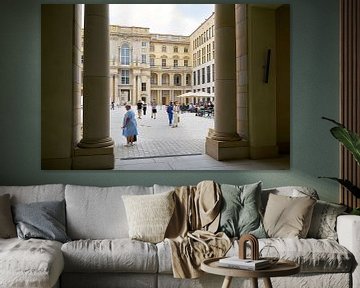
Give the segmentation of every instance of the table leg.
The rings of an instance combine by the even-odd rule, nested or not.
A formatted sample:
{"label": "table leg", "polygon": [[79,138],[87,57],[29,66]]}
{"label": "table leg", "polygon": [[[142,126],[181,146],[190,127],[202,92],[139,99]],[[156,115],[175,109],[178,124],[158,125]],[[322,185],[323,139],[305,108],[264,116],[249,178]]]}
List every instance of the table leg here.
{"label": "table leg", "polygon": [[273,288],[270,278],[266,277],[267,278],[263,278],[265,286],[265,288]]}
{"label": "table leg", "polygon": [[222,288],[229,288],[232,280],[232,277],[230,276],[225,276],[222,286]]}
{"label": "table leg", "polygon": [[252,286],[254,288],[258,288],[258,279],[256,278],[251,278]]}

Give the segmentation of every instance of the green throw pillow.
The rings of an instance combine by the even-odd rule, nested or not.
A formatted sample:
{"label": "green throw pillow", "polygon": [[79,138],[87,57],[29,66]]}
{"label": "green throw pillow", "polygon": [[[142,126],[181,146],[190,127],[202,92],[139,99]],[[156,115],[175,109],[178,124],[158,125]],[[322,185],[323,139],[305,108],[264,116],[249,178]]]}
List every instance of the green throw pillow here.
{"label": "green throw pillow", "polygon": [[260,213],[261,182],[242,186],[223,184],[221,186],[222,198],[222,210],[221,208],[219,231],[225,232],[230,237],[239,237],[244,234],[252,234],[258,238],[266,238],[266,234],[262,224]]}

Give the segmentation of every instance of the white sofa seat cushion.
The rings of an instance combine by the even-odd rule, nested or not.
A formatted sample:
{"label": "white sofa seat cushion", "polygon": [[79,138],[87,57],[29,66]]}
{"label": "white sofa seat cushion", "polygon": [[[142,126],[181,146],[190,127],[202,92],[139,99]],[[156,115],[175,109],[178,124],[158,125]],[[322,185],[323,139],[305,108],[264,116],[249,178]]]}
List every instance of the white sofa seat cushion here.
{"label": "white sofa seat cushion", "polygon": [[[293,238],[267,238],[265,239],[259,239],[259,249],[261,250],[265,245],[274,246],[277,250],[281,259],[285,259],[293,261],[300,265],[302,273],[327,273],[332,272],[336,273],[345,272],[351,272],[354,265],[354,259],[352,254],[343,246],[334,240],[326,239],[317,239],[309,238],[305,239]],[[237,254],[238,248],[237,242],[234,242],[234,244],[226,256],[233,256]]]}
{"label": "white sofa seat cushion", "polygon": [[40,288],[48,288],[54,286],[63,270],[64,264],[64,260],[61,251],[61,242],[37,239],[24,240],[16,238],[12,238],[10,239],[0,239],[0,287],[4,287],[21,288],[25,287],[29,288],[33,287]]}
{"label": "white sofa seat cushion", "polygon": [[124,239],[84,240],[72,241],[64,244],[61,249],[63,253],[65,262],[65,272],[120,272],[143,273],[156,273],[158,266],[156,246],[151,243],[128,239]]}
{"label": "white sofa seat cushion", "polygon": [[74,240],[81,239],[108,239],[129,238],[127,221],[125,209],[122,198],[123,195],[145,195],[153,194],[153,187],[135,186],[125,186],[103,187],[88,186],[66,185],[65,190],[66,209],[67,221],[67,232],[69,237]]}
{"label": "white sofa seat cushion", "polygon": [[[353,255],[344,247],[334,240],[326,239],[318,239],[278,238],[269,238],[265,239],[259,239],[259,248],[260,250],[266,245],[274,246],[278,251],[280,255],[280,258],[290,260],[300,264],[302,273],[331,273],[350,272],[355,264],[354,263]],[[171,258],[171,250],[166,240],[157,244],[159,264],[159,273],[166,274],[172,273]],[[238,255],[238,243],[236,240],[227,254],[227,256],[233,256]]]}

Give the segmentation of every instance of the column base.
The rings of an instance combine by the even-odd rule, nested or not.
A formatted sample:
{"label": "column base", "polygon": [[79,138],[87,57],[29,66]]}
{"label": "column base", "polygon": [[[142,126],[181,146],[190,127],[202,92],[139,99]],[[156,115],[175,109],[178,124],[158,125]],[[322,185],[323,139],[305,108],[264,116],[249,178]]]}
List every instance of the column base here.
{"label": "column base", "polygon": [[108,138],[92,140],[90,139],[84,139],[84,138],[78,143],[78,147],[83,148],[95,148],[108,147],[114,145],[114,142],[111,137],[106,137]]}
{"label": "column base", "polygon": [[233,141],[222,141],[216,140],[207,136],[205,146],[205,153],[211,157],[215,159],[220,161],[224,160],[245,159],[249,159],[249,151],[248,142],[243,140]]}
{"label": "column base", "polygon": [[278,146],[263,146],[257,147],[251,146],[250,149],[250,158],[255,160],[256,159],[276,158],[279,156],[278,149],[279,151]]}
{"label": "column base", "polygon": [[84,148],[76,147],[74,151],[74,155],[72,169],[77,170],[97,170],[114,169],[114,161],[115,163],[114,154],[114,149],[113,145],[108,147],[96,148]]}

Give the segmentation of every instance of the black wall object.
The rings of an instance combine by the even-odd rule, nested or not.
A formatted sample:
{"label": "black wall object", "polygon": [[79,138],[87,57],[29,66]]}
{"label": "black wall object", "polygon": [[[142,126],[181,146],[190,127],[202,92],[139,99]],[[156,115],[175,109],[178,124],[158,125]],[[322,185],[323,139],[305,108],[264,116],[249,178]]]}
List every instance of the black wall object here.
{"label": "black wall object", "polygon": [[268,83],[269,79],[269,73],[270,63],[271,53],[271,49],[268,49],[267,52],[266,62],[264,68],[264,83]]}

